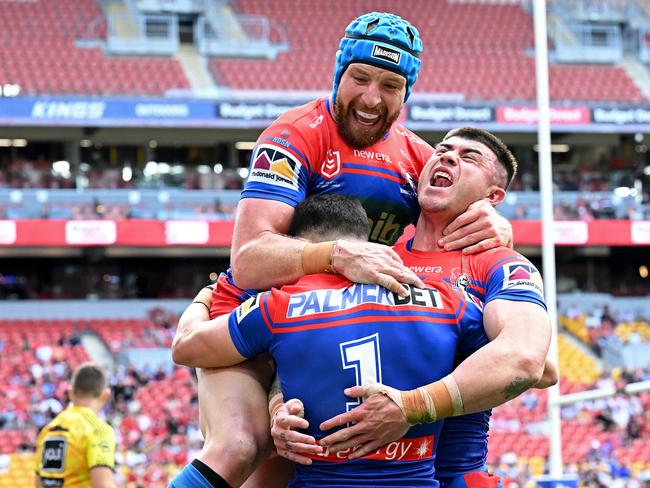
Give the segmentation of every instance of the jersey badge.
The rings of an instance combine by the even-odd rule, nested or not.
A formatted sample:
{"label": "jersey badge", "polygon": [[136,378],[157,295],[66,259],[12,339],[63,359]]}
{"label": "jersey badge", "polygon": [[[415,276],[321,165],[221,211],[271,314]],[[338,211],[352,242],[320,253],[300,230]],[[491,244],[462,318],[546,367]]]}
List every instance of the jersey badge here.
{"label": "jersey badge", "polygon": [[42,471],[48,473],[60,473],[64,471],[65,467],[65,461],[67,446],[67,439],[64,437],[48,437],[43,444],[42,457]]}
{"label": "jersey badge", "polygon": [[255,181],[286,188],[294,190],[298,190],[298,179],[301,167],[301,163],[289,152],[272,145],[262,144],[257,147],[253,160],[252,167],[249,178],[249,182]]}
{"label": "jersey badge", "polygon": [[239,322],[251,312],[259,307],[259,300],[260,294],[250,298],[244,302],[236,309],[237,321]]}
{"label": "jersey badge", "polygon": [[503,269],[504,277],[502,289],[516,288],[528,290],[532,291],[543,297],[543,283],[542,278],[538,270],[530,264],[525,262],[515,262],[504,265]]}
{"label": "jersey badge", "polygon": [[328,149],[326,158],[321,167],[320,171],[323,177],[329,180],[340,173],[341,168],[340,153],[339,151],[333,151],[330,149]]}

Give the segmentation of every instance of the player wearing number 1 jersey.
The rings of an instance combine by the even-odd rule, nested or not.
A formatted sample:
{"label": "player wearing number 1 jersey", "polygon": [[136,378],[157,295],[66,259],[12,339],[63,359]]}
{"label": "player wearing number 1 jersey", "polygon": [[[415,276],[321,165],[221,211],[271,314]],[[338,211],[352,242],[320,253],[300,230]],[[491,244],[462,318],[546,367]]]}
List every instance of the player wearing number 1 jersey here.
{"label": "player wearing number 1 jersey", "polygon": [[[386,381],[408,390],[420,384],[439,380],[453,371],[455,350],[467,354],[487,343],[480,310],[459,291],[441,280],[433,280],[426,289],[409,288],[409,297],[401,297],[378,285],[353,283],[338,274],[316,274],[301,278],[296,284],[272,290],[249,299],[231,314],[212,321],[211,326],[201,327],[193,338],[176,335],[175,346],[184,340],[198,341],[206,347],[206,360],[211,365],[230,365],[269,351],[276,362],[278,376],[284,395],[303,397],[311,429],[307,432],[317,438],[323,436],[317,425],[342,409],[352,408],[358,404],[341,394],[345,387]],[[441,421],[412,427],[399,439],[355,462],[346,462],[345,454],[324,452],[313,456],[313,465],[299,468],[289,486],[355,487],[360,486],[406,486],[437,487],[433,464]],[[315,242],[339,236],[351,239],[365,239],[367,228],[362,207],[354,200],[339,196],[314,196],[297,206],[295,224],[300,231],[296,234]],[[199,362],[186,363],[174,348],[174,361],[197,366],[206,366]],[[358,230],[351,235],[349,220],[353,218]]]}

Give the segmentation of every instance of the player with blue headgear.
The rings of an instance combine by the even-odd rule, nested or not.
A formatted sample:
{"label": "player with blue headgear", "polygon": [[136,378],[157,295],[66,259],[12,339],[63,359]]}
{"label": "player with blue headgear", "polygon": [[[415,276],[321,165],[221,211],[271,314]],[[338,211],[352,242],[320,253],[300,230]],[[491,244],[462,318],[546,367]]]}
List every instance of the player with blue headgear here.
{"label": "player with blue headgear", "polygon": [[422,42],[417,29],[395,14],[372,12],[359,17],[349,24],[339,44],[335,63],[332,98],[334,116],[340,136],[352,147],[363,148],[373,145],[384,137],[397,119],[404,103],[408,98],[419,73],[421,62],[419,56],[422,51]]}
{"label": "player with blue headgear", "polygon": [[341,77],[351,63],[363,63],[392,71],[401,75],[406,79],[406,91],[404,101],[409,98],[413,85],[417,80],[421,64],[419,56],[422,51],[422,42],[417,29],[407,21],[394,14],[373,12],[359,17],[349,24],[339,45],[339,49],[336,54],[332,99],[336,101],[337,92]]}

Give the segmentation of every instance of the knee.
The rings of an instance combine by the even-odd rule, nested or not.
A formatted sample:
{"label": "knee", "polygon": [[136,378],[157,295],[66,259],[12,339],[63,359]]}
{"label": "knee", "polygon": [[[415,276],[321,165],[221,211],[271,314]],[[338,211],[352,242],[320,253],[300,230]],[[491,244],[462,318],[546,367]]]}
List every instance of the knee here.
{"label": "knee", "polygon": [[225,468],[226,472],[234,472],[243,474],[245,479],[252,473],[270,448],[270,438],[262,438],[259,434],[246,429],[235,431],[231,429],[227,432],[220,432],[221,435],[211,435],[206,438],[201,457],[208,461],[208,465],[217,465]]}

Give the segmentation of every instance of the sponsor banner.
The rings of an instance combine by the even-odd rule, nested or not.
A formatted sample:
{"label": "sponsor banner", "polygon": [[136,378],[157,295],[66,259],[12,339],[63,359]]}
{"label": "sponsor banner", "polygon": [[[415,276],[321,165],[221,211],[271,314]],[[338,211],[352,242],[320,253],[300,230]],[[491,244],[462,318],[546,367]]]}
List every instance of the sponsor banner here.
{"label": "sponsor banner", "polygon": [[207,221],[165,221],[165,243],[171,245],[180,244],[199,245],[206,244],[209,240],[209,226]]}
{"label": "sponsor banner", "polygon": [[633,221],[631,224],[631,239],[632,243],[637,244],[650,244],[650,221]]}
{"label": "sponsor banner", "polygon": [[[0,220],[0,246],[15,246],[48,247],[89,245],[104,246],[117,246],[164,247],[177,245],[227,247],[231,246],[234,221],[205,221],[208,228],[208,237],[205,241],[202,227],[194,236],[180,237],[181,228],[192,232],[200,227],[192,225],[186,227],[180,222],[169,227],[170,221],[135,219],[111,221],[76,221],[36,219],[32,220]],[[608,220],[595,220],[587,222],[556,221],[556,239],[558,245],[615,246],[650,246],[650,221]],[[537,220],[512,220],[514,241],[517,246],[540,246],[542,241],[541,222]],[[408,226],[400,241],[413,237],[413,226]],[[168,242],[168,238],[173,233],[178,242],[174,243]],[[432,267],[429,272],[436,273],[438,268]],[[170,233],[169,228],[175,229]]]}
{"label": "sponsor banner", "polygon": [[251,120],[257,120],[272,121],[288,110],[302,104],[303,103],[280,103],[265,101],[242,101],[240,102],[218,102],[216,105],[216,116],[221,119],[240,120],[248,121]]}
{"label": "sponsor banner", "polygon": [[650,107],[642,108],[643,107],[625,108],[596,107],[592,109],[592,119],[594,124],[612,124],[616,125],[637,124],[650,124]]}
{"label": "sponsor banner", "polygon": [[586,221],[557,221],[554,223],[555,237],[555,243],[562,245],[578,245],[587,243],[589,238],[589,229]]}
{"label": "sponsor banner", "polygon": [[38,125],[82,125],[90,123],[97,125],[166,125],[191,121],[198,122],[215,120],[215,102],[203,100],[144,99],[135,100],[70,97],[57,97],[53,98],[0,98],[0,121]]}
{"label": "sponsor banner", "polygon": [[107,220],[77,220],[65,222],[65,239],[67,244],[72,245],[111,245],[116,242],[117,232],[115,221]]}
{"label": "sponsor banner", "polygon": [[[538,120],[538,112],[535,106],[498,106],[496,109],[496,120],[498,123],[528,125],[536,124]],[[585,107],[551,107],[550,112],[550,122],[554,125],[581,125],[590,124],[591,120],[591,115],[589,109]]]}
{"label": "sponsor banner", "polygon": [[16,241],[16,222],[9,220],[0,220],[0,245],[13,245]]}
{"label": "sponsor banner", "polygon": [[449,123],[487,123],[494,122],[494,111],[492,107],[486,106],[440,105],[422,104],[413,103],[408,106],[409,116],[410,120],[416,122]]}

